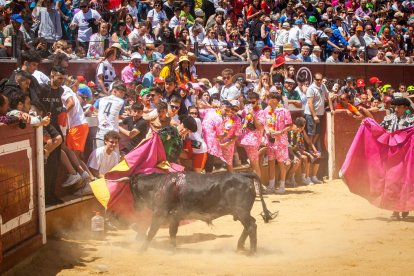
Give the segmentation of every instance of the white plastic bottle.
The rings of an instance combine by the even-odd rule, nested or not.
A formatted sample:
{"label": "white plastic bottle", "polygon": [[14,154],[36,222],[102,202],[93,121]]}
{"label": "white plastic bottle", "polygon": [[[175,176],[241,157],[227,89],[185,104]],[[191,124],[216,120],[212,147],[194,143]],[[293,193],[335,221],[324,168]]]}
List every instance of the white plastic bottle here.
{"label": "white plastic bottle", "polygon": [[91,230],[94,237],[98,239],[102,239],[104,236],[104,228],[105,222],[104,217],[100,215],[100,212],[96,212],[95,216],[91,218]]}

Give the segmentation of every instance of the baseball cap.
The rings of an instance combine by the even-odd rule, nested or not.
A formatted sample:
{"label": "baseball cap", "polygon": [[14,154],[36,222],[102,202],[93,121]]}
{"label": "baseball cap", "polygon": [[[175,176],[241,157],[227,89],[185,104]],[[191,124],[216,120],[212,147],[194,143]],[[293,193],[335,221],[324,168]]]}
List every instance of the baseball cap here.
{"label": "baseball cap", "polygon": [[357,26],[356,29],[356,31],[363,31],[363,27],[361,26]]}
{"label": "baseball cap", "polygon": [[85,82],[85,80],[84,76],[80,75],[79,75],[76,77],[79,82],[81,83]]}
{"label": "baseball cap", "polygon": [[23,23],[24,21],[21,15],[19,14],[13,14],[10,18],[11,20],[19,23]]}
{"label": "baseball cap", "polygon": [[87,84],[88,87],[96,87],[97,86],[93,81],[89,81]]}
{"label": "baseball cap", "polygon": [[165,79],[161,77],[156,78],[154,79],[154,83],[165,83]]}
{"label": "baseball cap", "polygon": [[380,81],[378,77],[371,77],[369,80],[369,81],[371,84],[374,83],[382,83],[382,81]]}
{"label": "baseball cap", "polygon": [[136,52],[131,55],[131,60],[135,59],[142,60],[142,56],[138,53]]}

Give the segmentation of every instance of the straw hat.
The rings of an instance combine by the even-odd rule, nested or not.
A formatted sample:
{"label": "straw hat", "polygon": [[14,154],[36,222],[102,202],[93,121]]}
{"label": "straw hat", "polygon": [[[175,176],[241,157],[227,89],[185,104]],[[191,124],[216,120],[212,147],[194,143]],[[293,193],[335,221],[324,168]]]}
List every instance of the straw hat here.
{"label": "straw hat", "polygon": [[292,44],[288,43],[286,43],[283,45],[283,49],[284,51],[289,50],[293,51],[294,49],[293,50]]}
{"label": "straw hat", "polygon": [[179,63],[181,63],[185,61],[190,62],[188,57],[186,56],[181,56],[179,59]]}
{"label": "straw hat", "polygon": [[167,54],[164,58],[164,64],[168,64],[174,61],[177,57],[173,54],[169,53],[171,54]]}
{"label": "straw hat", "polygon": [[121,50],[122,50],[122,48],[120,44],[118,43],[113,43],[111,46],[111,48],[115,48]]}

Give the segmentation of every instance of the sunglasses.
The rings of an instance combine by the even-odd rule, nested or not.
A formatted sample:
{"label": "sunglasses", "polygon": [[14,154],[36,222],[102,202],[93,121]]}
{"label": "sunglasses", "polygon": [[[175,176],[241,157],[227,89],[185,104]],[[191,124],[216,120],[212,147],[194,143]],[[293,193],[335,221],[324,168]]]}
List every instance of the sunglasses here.
{"label": "sunglasses", "polygon": [[151,98],[156,96],[156,94],[147,94],[149,98],[150,96]]}
{"label": "sunglasses", "polygon": [[248,100],[250,104],[256,104],[257,100]]}
{"label": "sunglasses", "polygon": [[81,9],[87,8],[89,6],[80,6]]}
{"label": "sunglasses", "polygon": [[222,78],[227,80],[233,78],[230,76],[226,76],[228,77],[224,77]]}
{"label": "sunglasses", "polygon": [[198,115],[198,112],[189,112],[190,115]]}
{"label": "sunglasses", "polygon": [[322,79],[316,78],[315,77],[315,81],[322,81]]}
{"label": "sunglasses", "polygon": [[173,109],[177,109],[176,110],[180,108],[180,106],[172,105],[169,106]]}
{"label": "sunglasses", "polygon": [[154,7],[161,7],[161,5],[159,4],[155,4]]}

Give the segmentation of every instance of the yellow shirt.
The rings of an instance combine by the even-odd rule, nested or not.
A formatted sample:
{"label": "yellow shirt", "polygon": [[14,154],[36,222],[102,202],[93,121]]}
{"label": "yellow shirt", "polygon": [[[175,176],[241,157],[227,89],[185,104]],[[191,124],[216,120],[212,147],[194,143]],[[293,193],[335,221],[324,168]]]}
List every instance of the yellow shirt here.
{"label": "yellow shirt", "polygon": [[164,66],[160,72],[159,76],[165,79],[169,76],[170,76],[171,72],[170,74],[170,68],[168,66]]}

